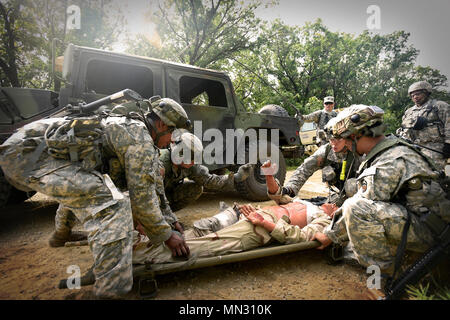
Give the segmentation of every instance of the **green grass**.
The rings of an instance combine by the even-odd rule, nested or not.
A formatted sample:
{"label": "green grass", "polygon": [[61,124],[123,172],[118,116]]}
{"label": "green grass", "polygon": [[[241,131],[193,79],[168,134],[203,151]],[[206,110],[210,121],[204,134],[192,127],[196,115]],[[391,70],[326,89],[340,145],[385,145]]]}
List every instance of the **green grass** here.
{"label": "green grass", "polygon": [[407,286],[406,291],[410,300],[450,300],[450,289],[447,287],[443,287],[439,286],[434,288],[435,289],[430,289],[430,281],[426,285],[420,284],[417,286]]}

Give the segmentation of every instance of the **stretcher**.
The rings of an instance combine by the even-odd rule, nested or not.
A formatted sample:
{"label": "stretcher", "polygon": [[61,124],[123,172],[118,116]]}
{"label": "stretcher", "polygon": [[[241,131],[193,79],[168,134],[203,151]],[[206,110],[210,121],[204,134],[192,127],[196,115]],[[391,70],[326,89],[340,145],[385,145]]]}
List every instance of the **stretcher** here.
{"label": "stretcher", "polygon": [[[246,251],[210,257],[205,257],[199,258],[194,254],[188,259],[181,260],[177,262],[158,264],[133,265],[133,276],[141,298],[146,299],[155,297],[157,293],[157,285],[156,276],[166,274],[201,268],[210,267],[224,264],[245,261],[265,257],[305,250],[316,248],[320,246],[320,242],[316,241],[310,241],[292,244],[271,244],[267,246],[261,247]],[[81,279],[81,286],[92,285],[95,281],[95,277],[90,269]],[[67,288],[67,283],[68,279],[62,279],[59,284],[59,288],[63,289]]]}

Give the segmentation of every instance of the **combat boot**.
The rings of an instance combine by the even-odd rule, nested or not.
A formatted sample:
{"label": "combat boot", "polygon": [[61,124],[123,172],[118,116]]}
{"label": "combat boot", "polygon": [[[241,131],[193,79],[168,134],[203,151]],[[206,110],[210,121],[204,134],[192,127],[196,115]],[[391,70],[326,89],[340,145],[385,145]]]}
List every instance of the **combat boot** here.
{"label": "combat boot", "polygon": [[87,234],[86,232],[78,231],[73,231],[69,230],[66,232],[57,232],[55,231],[52,235],[49,240],[49,246],[52,247],[60,247],[64,246],[66,242],[70,242],[87,240]]}

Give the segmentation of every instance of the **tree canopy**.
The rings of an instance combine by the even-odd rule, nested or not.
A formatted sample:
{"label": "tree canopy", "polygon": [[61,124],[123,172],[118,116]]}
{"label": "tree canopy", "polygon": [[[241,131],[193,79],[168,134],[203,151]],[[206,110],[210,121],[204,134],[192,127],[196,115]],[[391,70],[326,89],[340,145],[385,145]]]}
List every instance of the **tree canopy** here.
{"label": "tree canopy", "polygon": [[[400,124],[402,112],[412,104],[407,94],[408,86],[415,81],[426,80],[433,84],[435,97],[450,102],[450,93],[444,89],[448,79],[437,70],[426,66],[416,66],[416,60],[420,52],[409,43],[410,34],[402,30],[388,34],[371,33],[366,31],[358,35],[332,31],[319,19],[301,26],[290,26],[277,19],[270,23],[258,18],[254,12],[264,6],[274,8],[277,1],[197,0],[160,0],[148,17],[148,23],[153,25],[153,33],[129,37],[127,44],[129,53],[160,58],[205,68],[216,69],[228,72],[232,78],[238,97],[249,111],[256,111],[266,104],[278,104],[286,108],[292,116],[298,108],[302,113],[308,113],[322,107],[322,98],[328,95],[334,95],[338,108],[360,103],[378,105],[386,111],[386,118],[391,132]],[[39,1],[21,0],[5,0],[0,3],[0,85],[50,88],[53,82],[49,75],[52,38],[59,38],[63,44],[72,43],[109,50],[126,24],[120,12],[115,12],[116,17],[112,19],[107,9],[112,0],[71,1],[70,4],[77,4],[83,12],[80,30],[70,30],[66,29],[68,1],[46,0]],[[63,45],[58,48],[58,54],[62,53]]]}

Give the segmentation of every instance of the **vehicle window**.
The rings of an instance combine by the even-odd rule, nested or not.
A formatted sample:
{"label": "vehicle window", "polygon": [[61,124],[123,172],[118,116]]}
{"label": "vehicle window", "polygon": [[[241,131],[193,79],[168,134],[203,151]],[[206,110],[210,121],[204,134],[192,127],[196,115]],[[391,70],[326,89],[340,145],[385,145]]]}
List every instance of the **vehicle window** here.
{"label": "vehicle window", "polygon": [[301,130],[301,132],[309,131],[317,129],[316,128],[316,124],[313,122],[305,122],[302,127]]}
{"label": "vehicle window", "polygon": [[221,107],[227,108],[227,103],[225,89],[222,83],[218,81],[206,79],[187,76],[182,76],[179,81],[180,93],[180,99],[181,103],[184,103],[196,105],[210,106]]}
{"label": "vehicle window", "polygon": [[109,95],[127,88],[135,91],[145,98],[149,98],[153,96],[153,73],[149,68],[127,64],[108,61],[94,60],[90,60],[87,67],[86,84],[86,91],[92,93]]}

